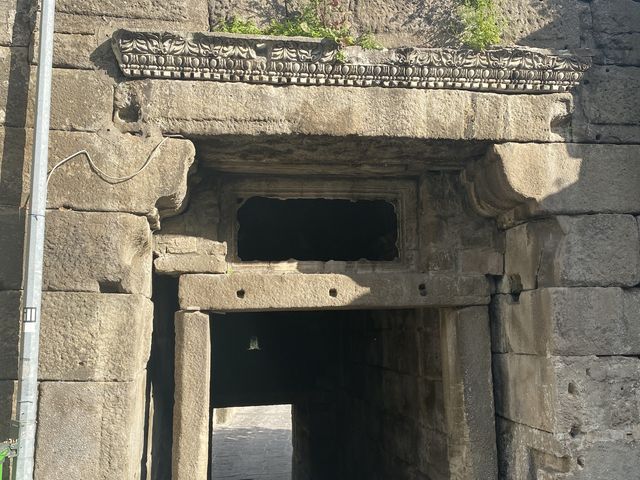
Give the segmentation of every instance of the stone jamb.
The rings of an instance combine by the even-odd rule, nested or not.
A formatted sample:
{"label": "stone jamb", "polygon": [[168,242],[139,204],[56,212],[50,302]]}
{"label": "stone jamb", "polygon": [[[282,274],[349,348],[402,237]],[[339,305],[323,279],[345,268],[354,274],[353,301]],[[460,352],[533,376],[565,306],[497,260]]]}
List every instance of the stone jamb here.
{"label": "stone jamb", "polygon": [[201,312],[188,312],[178,311],[175,316],[175,397],[173,424],[173,441],[172,480],[207,480],[210,445],[210,411],[211,351],[210,322],[209,315]]}
{"label": "stone jamb", "polygon": [[498,478],[497,465],[497,451],[495,429],[495,414],[493,398],[491,343],[488,309],[479,307],[443,310],[441,318],[441,340],[446,423],[448,438],[448,452],[451,479],[478,479],[489,480]]}
{"label": "stone jamb", "polygon": [[[451,307],[443,311],[440,342],[443,353],[442,363],[445,393],[445,413],[448,432],[448,456],[452,479],[467,480],[497,480],[497,462],[491,370],[491,354],[488,315],[488,289],[485,301],[476,299],[476,306],[454,309],[466,305],[454,297],[438,301]],[[224,282],[243,280],[244,274],[224,275],[191,275],[180,276],[180,298],[182,311],[177,314],[176,321],[180,318],[186,319],[190,315],[204,317],[198,310],[216,312],[321,309],[328,308],[314,304],[314,297],[303,288],[279,285],[274,291],[265,290],[263,285],[258,288],[270,304],[264,303],[258,308],[246,308],[223,305],[203,304],[197,307],[187,302],[188,290],[205,286],[200,292],[200,300],[205,296],[212,300],[221,296],[207,281]],[[334,309],[365,308],[409,308],[417,306],[405,296],[389,293],[388,288],[402,282],[402,277],[411,277],[411,284],[425,275],[415,274],[387,274],[373,274],[378,278],[387,276],[383,286],[386,291],[386,300],[380,300],[374,306],[353,304],[349,305],[346,299],[343,305],[328,307]],[[263,273],[249,275],[252,280],[292,279],[296,277],[300,280],[310,279],[318,287],[318,280],[352,279],[345,275],[293,274],[271,275]],[[192,385],[202,382],[203,373],[202,369],[186,369],[180,367],[181,374],[176,373],[176,393],[180,375],[180,383]],[[192,345],[179,338],[176,334],[176,372],[178,372],[178,356],[190,357],[201,342],[196,342]],[[174,431],[185,431],[187,422],[175,415],[174,420]],[[291,299],[291,294],[299,290],[305,292],[302,299],[306,307]],[[190,462],[202,461],[200,454],[195,452]],[[289,303],[288,307],[278,303],[277,298],[285,299]],[[320,290],[329,292],[328,285],[321,285]],[[195,480],[204,480],[203,476],[191,476]],[[415,295],[422,298],[418,288]],[[205,432],[202,424],[199,431]],[[251,295],[246,290],[243,295]],[[190,419],[194,412],[189,412]]]}

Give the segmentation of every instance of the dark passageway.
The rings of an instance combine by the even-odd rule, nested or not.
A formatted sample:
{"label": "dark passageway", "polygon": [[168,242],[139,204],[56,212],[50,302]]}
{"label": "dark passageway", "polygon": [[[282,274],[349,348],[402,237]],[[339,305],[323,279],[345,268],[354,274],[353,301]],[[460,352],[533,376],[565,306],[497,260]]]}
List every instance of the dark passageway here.
{"label": "dark passageway", "polygon": [[[448,472],[440,355],[439,311],[435,309],[411,310],[339,311],[212,314],[212,403],[214,408],[254,405],[292,404],[292,479],[297,480],[447,478]],[[226,444],[215,436],[233,426],[234,419],[229,424],[213,426],[211,480],[265,480],[283,466],[278,464],[282,458],[268,454],[283,442],[277,438],[278,429],[260,428],[229,432]],[[236,446],[235,459],[263,455],[260,477],[254,465],[243,472],[224,451],[231,442]],[[269,416],[265,415],[262,423],[269,425]],[[259,423],[255,417],[247,422]]]}

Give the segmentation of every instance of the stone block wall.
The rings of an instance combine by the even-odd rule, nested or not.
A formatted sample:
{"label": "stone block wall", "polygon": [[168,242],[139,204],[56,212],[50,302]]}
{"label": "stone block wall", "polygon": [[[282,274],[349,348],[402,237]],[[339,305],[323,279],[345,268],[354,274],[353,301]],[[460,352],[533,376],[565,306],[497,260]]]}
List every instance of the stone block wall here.
{"label": "stone block wall", "polygon": [[341,410],[341,422],[345,464],[343,478],[387,479],[392,478],[424,478],[441,479],[450,478],[447,449],[447,436],[440,336],[440,311],[434,310],[376,311],[367,312],[362,321],[350,323],[345,333],[344,404]]}
{"label": "stone block wall", "polygon": [[420,203],[419,207],[420,271],[432,271],[456,273],[460,275],[500,275],[503,270],[504,239],[498,231],[494,222],[477,214],[469,203],[468,197],[460,180],[459,172],[445,172],[429,172],[422,175],[419,185]]}
{"label": "stone block wall", "polygon": [[[594,65],[574,93],[540,96],[439,91],[423,92],[375,89],[256,86],[158,80],[126,82],[117,70],[108,40],[116,28],[189,31],[208,30],[218,17],[239,9],[264,20],[270,7],[282,12],[282,5],[215,1],[57,2],[50,165],[85,147],[99,166],[117,176],[137,170],[160,140],[159,132],[198,135],[310,134],[379,136],[497,143],[486,157],[463,174],[475,208],[498,219],[506,241],[475,218],[447,214],[453,205],[425,195],[424,225],[426,253],[420,268],[501,275],[502,253],[506,249],[504,277],[493,300],[493,357],[501,472],[504,478],[632,478],[638,468],[637,419],[638,348],[636,344],[639,271],[637,226],[640,128],[638,86],[640,82],[640,4],[634,0],[553,1],[501,0],[507,21],[506,41],[551,48],[592,48]],[[98,180],[82,156],[57,170],[50,183],[43,331],[37,473],[40,478],[138,477],[142,448],[143,397],[150,331],[151,233],[161,219],[168,235],[156,243],[158,271],[179,273],[165,253],[190,255],[195,269],[226,271],[224,248],[210,232],[188,245],[170,235],[191,228],[166,218],[185,209],[186,184],[196,154],[189,140],[166,140],[148,169],[131,183],[111,184]],[[8,419],[15,401],[25,213],[33,120],[38,36],[36,7],[25,0],[0,0],[0,366],[0,440],[12,435]],[[438,19],[449,2],[399,2],[351,3],[358,28],[373,30],[385,44],[446,44]],[[441,188],[456,199],[461,191],[455,173],[427,174],[420,183],[427,193]],[[396,458],[413,456],[407,443],[398,442]],[[395,437],[419,440],[415,431],[398,431]],[[391,383],[412,373],[390,370]],[[437,437],[427,437],[436,449]]]}
{"label": "stone block wall", "polygon": [[[479,209],[493,210],[505,232],[505,268],[492,302],[492,346],[500,471],[502,478],[535,479],[559,478],[578,479],[631,478],[639,468],[637,435],[640,407],[637,398],[640,375],[638,355],[638,301],[640,278],[640,240],[636,213],[640,196],[633,180],[640,171],[635,161],[640,151],[637,146],[549,145],[537,154],[525,155],[529,146],[500,145],[480,163],[488,168],[477,179],[474,191]],[[608,162],[609,169],[600,172],[595,162]],[[540,172],[536,179],[525,172]]]}
{"label": "stone block wall", "polygon": [[[186,179],[194,157],[193,147],[188,141],[169,139],[161,146],[147,170],[130,183],[118,184],[102,181],[82,155],[56,170],[49,185],[40,365],[40,394],[35,478],[103,478],[141,478],[147,361],[150,347],[153,310],[151,300],[151,229],[161,217],[180,211],[186,192]],[[137,170],[161,139],[159,135],[142,138],[119,134],[112,121],[114,91],[118,78],[109,45],[105,41],[117,26],[178,27],[177,18],[183,18],[187,28],[199,28],[196,9],[179,6],[161,14],[151,5],[130,6],[123,19],[124,4],[71,5],[57,2],[49,167],[78,150],[87,149],[98,167],[115,177]],[[9,422],[15,400],[18,357],[24,230],[32,146],[38,33],[36,4],[21,0],[0,1],[0,216],[0,438],[17,437]]]}
{"label": "stone block wall", "polygon": [[[1,441],[17,437],[17,429],[11,423],[15,410],[15,400],[17,393],[17,377],[20,307],[21,303],[22,264],[25,217],[24,203],[27,193],[24,182],[25,170],[23,155],[26,139],[25,122],[30,71],[28,59],[28,50],[30,37],[29,10],[28,2],[21,0],[0,1],[0,89],[0,435]],[[11,468],[4,468],[4,480],[9,480],[11,473]]]}
{"label": "stone block wall", "polygon": [[[150,225],[146,216],[135,211],[139,208],[151,216],[157,216],[156,201],[150,202],[145,195],[162,197],[149,188],[139,195],[125,194],[123,203],[118,204],[118,186],[113,186],[103,195],[113,200],[113,211],[93,211],[91,204],[100,204],[99,188],[84,200],[79,197],[73,209],[50,210],[47,216],[45,252],[45,265],[40,366],[41,392],[37,442],[36,478],[51,478],[65,471],[72,479],[103,475],[105,471],[118,478],[139,478],[143,450],[146,383],[146,368],[150,350],[153,309],[151,301],[152,241]],[[187,147],[173,156],[170,148],[161,159],[173,158],[185,174],[174,177],[174,188],[184,192],[188,167],[193,160],[192,150]],[[66,184],[71,191],[76,177],[51,179],[52,193]],[[163,189],[153,178],[153,169],[144,172],[146,180]],[[67,437],[77,439],[78,444],[58,439]]]}
{"label": "stone block wall", "polygon": [[[504,21],[503,38],[505,43],[524,45],[542,48],[571,49],[599,47],[607,51],[607,55],[620,59],[637,58],[632,47],[637,40],[637,12],[633,12],[633,0],[585,2],[578,0],[557,0],[546,2],[535,0],[497,0],[496,5]],[[357,32],[372,32],[385,45],[391,47],[411,45],[438,47],[458,45],[454,35],[462,27],[451,14],[460,4],[454,0],[433,0],[422,2],[411,0],[376,1],[366,2],[349,0],[342,3],[351,14],[350,22]],[[228,19],[233,16],[254,20],[259,24],[267,24],[272,18],[279,18],[299,8],[301,1],[263,0],[256,2],[249,1],[209,0],[210,22],[213,28],[222,19]]]}
{"label": "stone block wall", "polygon": [[314,393],[308,400],[294,406],[294,478],[340,478],[401,479],[497,478],[489,343],[489,323],[485,306],[464,309],[376,310],[355,312],[342,325],[340,332],[342,351],[340,362],[341,377],[336,388]]}
{"label": "stone block wall", "polygon": [[[142,450],[142,428],[144,411],[145,372],[150,343],[152,312],[150,300],[150,229],[145,218],[123,213],[83,213],[72,211],[55,211],[48,214],[46,251],[42,330],[42,353],[40,361],[41,392],[37,439],[39,447],[36,462],[36,476],[41,479],[56,476],[71,464],[76,465],[79,470],[70,474],[75,477],[96,476],[108,470],[118,476],[137,478]],[[83,446],[55,440],[60,437],[77,439]],[[138,425],[127,432],[124,426]],[[105,435],[105,429],[112,429],[113,433]],[[136,314],[127,316],[127,308]]]}
{"label": "stone block wall", "polygon": [[[587,73],[580,88],[574,93],[575,114],[567,115],[554,126],[567,141],[583,143],[636,143],[640,140],[639,101],[636,92],[640,81],[640,57],[638,46],[640,35],[640,8],[635,0],[597,0],[586,2],[579,0],[557,0],[541,2],[537,0],[498,0],[496,4],[503,19],[503,43],[555,49],[588,49],[594,60],[594,65]],[[388,47],[411,45],[435,46],[456,45],[455,33],[460,27],[451,15],[457,4],[454,0],[433,0],[426,2],[396,0],[389,2],[345,2],[355,29],[359,31],[371,31]],[[209,5],[210,21],[214,26],[219,19],[237,15],[264,23],[297,8],[300,3],[274,0],[233,2],[218,0],[211,0]]]}
{"label": "stone block wall", "polygon": [[591,143],[636,144],[640,141],[640,98],[632,93],[640,84],[640,55],[637,50],[640,39],[640,6],[633,0],[596,0],[588,4],[591,20],[583,23],[581,27],[582,34],[587,41],[585,46],[592,49],[594,65],[584,77],[583,84],[576,97],[577,110],[573,121],[574,141]]}
{"label": "stone block wall", "polygon": [[[638,470],[638,335],[639,240],[637,226],[638,192],[640,124],[637,114],[639,108],[635,85],[640,81],[638,50],[640,38],[640,4],[630,0],[599,1],[531,2],[531,7],[543,13],[547,27],[536,29],[519,42],[551,47],[590,48],[594,63],[573,95],[575,109],[568,119],[564,143],[547,145],[499,144],[481,165],[492,173],[475,177],[474,192],[492,191],[477,205],[488,214],[497,216],[505,231],[505,277],[492,302],[493,362],[501,478],[534,479],[631,479]],[[529,18],[514,23],[525,32]],[[574,24],[564,32],[555,26]]]}
{"label": "stone block wall", "polygon": [[440,313],[437,309],[425,310],[387,310],[350,312],[334,335],[340,344],[339,377],[293,405],[294,479],[332,478],[364,478],[377,479],[400,478],[449,478],[448,446],[440,337]]}
{"label": "stone block wall", "polygon": [[[527,472],[533,471],[536,478],[631,478],[639,468],[636,432],[640,421],[640,406],[638,399],[640,368],[638,337],[639,254],[640,250],[636,220],[632,215],[601,214],[588,216],[558,217],[527,223],[508,229],[505,270],[511,282],[511,290],[495,295],[493,303],[493,338],[496,411],[499,418],[499,437],[502,454],[501,469],[506,478],[529,478]],[[603,452],[611,450],[613,456],[606,461],[614,468],[613,473],[602,466]]]}
{"label": "stone block wall", "polygon": [[307,399],[297,401],[292,406],[292,438],[293,442],[292,478],[303,480],[311,480],[315,478],[343,478],[343,455],[341,433],[342,435],[340,403],[336,391],[327,391],[327,389],[320,389],[311,393]]}

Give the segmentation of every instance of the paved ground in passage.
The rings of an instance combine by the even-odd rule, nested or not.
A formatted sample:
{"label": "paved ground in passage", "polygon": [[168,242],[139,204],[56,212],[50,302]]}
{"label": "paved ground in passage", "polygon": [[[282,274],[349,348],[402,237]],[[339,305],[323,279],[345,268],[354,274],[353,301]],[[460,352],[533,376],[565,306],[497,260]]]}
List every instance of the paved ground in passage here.
{"label": "paved ground in passage", "polygon": [[212,480],[291,480],[292,439],[291,434],[291,408],[288,404],[262,407],[249,407],[239,408],[229,423],[214,428],[212,446]]}

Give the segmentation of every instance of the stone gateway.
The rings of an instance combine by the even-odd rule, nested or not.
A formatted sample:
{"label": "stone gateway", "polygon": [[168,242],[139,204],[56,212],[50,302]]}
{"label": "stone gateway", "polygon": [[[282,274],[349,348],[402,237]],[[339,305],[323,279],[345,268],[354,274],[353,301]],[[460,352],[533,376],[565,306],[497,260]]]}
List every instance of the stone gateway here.
{"label": "stone gateway", "polygon": [[[502,18],[502,45],[477,51],[458,43],[451,20],[464,0],[343,1],[355,32],[375,34],[385,48],[368,50],[332,39],[215,31],[220,21],[237,15],[263,26],[302,2],[198,0],[80,2],[57,0],[49,158],[50,179],[47,205],[35,479],[212,480],[212,428],[231,407],[282,404],[292,405],[292,480],[631,480],[640,477],[640,3],[634,0],[493,0]],[[38,6],[29,0],[0,0],[0,442],[16,438],[15,417],[21,328],[24,244],[34,120]],[[11,479],[11,463],[5,463],[3,480]]]}

